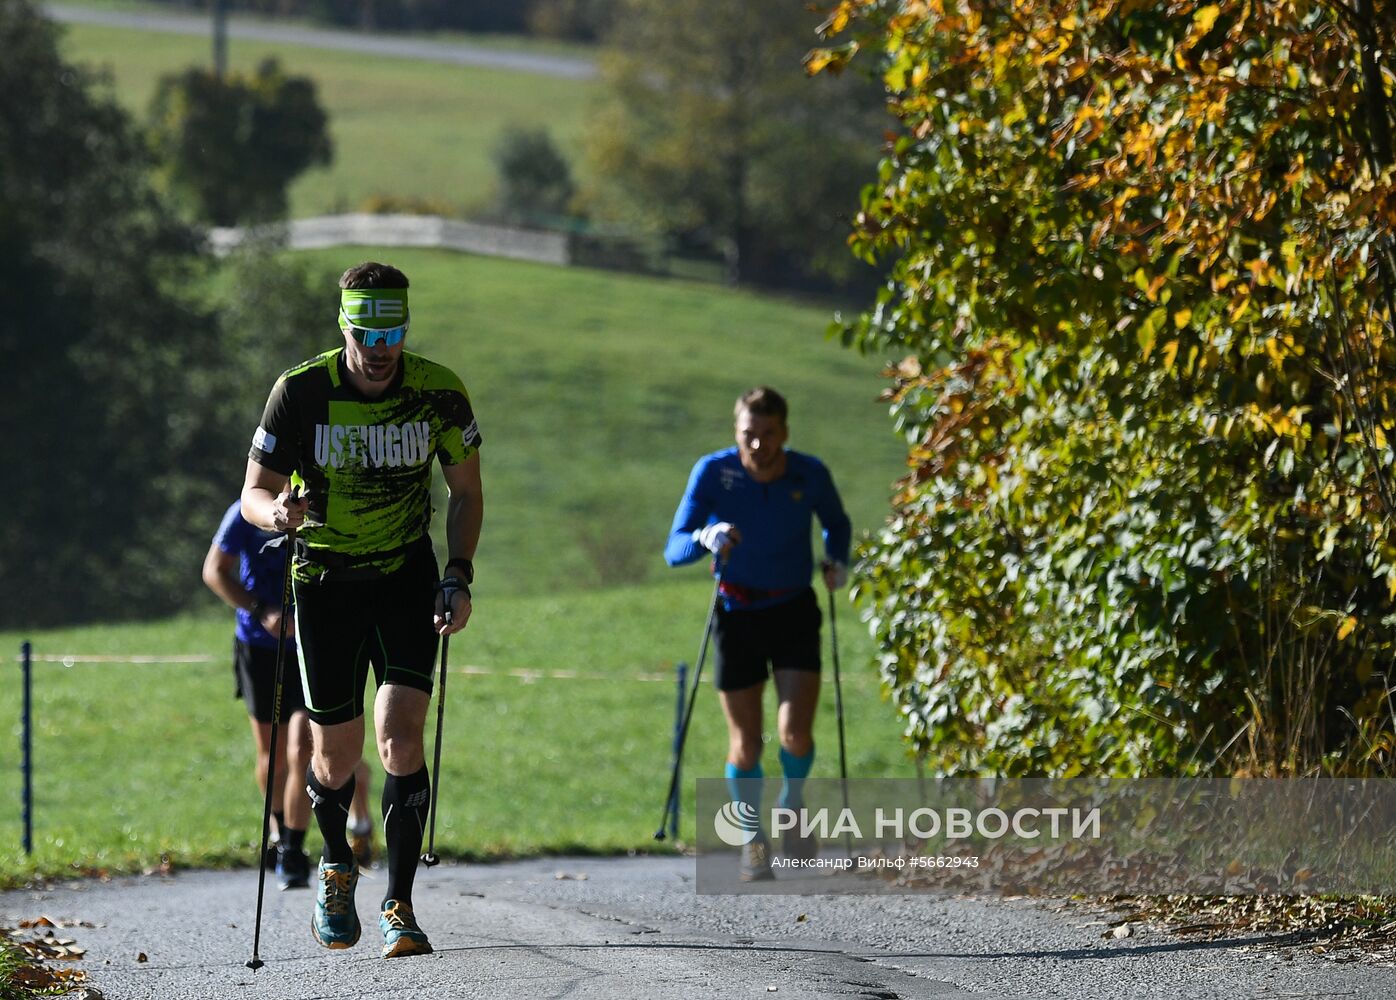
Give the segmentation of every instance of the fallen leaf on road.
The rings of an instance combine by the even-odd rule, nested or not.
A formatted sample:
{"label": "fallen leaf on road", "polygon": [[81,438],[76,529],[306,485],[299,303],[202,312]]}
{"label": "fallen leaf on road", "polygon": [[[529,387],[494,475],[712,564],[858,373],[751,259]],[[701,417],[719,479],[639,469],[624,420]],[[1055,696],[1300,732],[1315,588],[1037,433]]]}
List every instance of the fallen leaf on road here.
{"label": "fallen leaf on road", "polygon": [[17,927],[25,929],[37,927],[44,927],[61,928],[74,927],[93,928],[99,925],[85,920],[66,918],[52,918],[45,915],[32,919],[20,920]]}
{"label": "fallen leaf on road", "polygon": [[23,966],[10,972],[10,982],[33,990],[54,991],[73,986],[85,979],[85,973],[79,970],[53,969],[42,966]]}

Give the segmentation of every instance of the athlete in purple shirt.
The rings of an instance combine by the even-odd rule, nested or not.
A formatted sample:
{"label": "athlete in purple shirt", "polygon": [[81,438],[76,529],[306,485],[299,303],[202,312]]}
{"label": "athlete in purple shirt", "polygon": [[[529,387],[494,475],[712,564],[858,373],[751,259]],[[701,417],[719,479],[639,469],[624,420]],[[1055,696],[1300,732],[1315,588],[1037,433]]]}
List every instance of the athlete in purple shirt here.
{"label": "athlete in purple shirt", "polygon": [[[264,795],[270,762],[277,638],[280,627],[285,551],[280,545],[267,545],[283,537],[254,527],[241,516],[240,501],[234,501],[226,512],[205,558],[201,577],[209,588],[237,612],[234,647],[235,696],[245,699],[256,748],[255,778]],[[268,859],[283,890],[308,886],[309,864],[303,845],[310,818],[310,802],[301,779],[310,760],[310,732],[296,657],[294,618],[287,621],[287,644],[273,793],[272,857]],[[373,856],[372,822],[368,807],[369,775],[366,765],[359,763],[361,794],[356,794],[350,817],[351,843],[360,865],[369,866]]]}

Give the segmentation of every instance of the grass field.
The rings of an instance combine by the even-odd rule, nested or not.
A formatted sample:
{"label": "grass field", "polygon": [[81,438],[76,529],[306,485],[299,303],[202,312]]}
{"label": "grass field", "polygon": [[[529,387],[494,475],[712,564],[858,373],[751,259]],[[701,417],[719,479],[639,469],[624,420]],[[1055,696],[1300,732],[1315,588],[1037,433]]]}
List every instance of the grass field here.
{"label": "grass field", "polygon": [[[277,56],[286,72],[312,78],[329,117],[336,158],[329,168],[307,172],[290,188],[292,217],[358,210],[367,197],[379,195],[425,200],[467,212],[491,203],[496,178],[491,152],[504,130],[511,127],[547,127],[563,150],[578,151],[599,87],[594,83],[500,70],[450,66],[421,61],[366,56],[230,38],[229,57],[232,70],[250,71],[266,57]],[[65,27],[64,57],[110,71],[117,99],[143,121],[159,76],[193,65],[208,65],[210,46],[206,38],[76,24]],[[574,174],[581,165],[579,156],[574,156]]]}
{"label": "grass field", "polygon": [[[694,662],[710,586],[691,580],[662,586],[618,589],[576,600],[480,599],[472,626],[452,643],[437,844],[443,854],[479,858],[532,854],[661,849],[650,838],[661,816],[675,712],[674,662]],[[15,806],[0,817],[0,884],[14,884],[37,872],[60,874],[78,869],[137,870],[157,864],[163,853],[177,866],[253,863],[261,803],[251,778],[250,742],[242,706],[232,700],[229,623],[223,614],[205,614],[152,625],[93,628],[40,635],[36,655],[206,654],[212,663],[39,663],[34,673],[35,855],[27,861],[20,850],[18,767],[0,769],[0,797]],[[892,716],[866,663],[868,641],[847,614],[841,631],[850,774],[860,776],[910,776]],[[687,753],[682,837],[692,840],[692,779],[720,775],[726,742],[716,698],[704,683]],[[815,776],[837,775],[837,741],[832,684],[827,684],[815,735],[820,747]],[[6,719],[19,719],[18,671],[11,670],[0,701]],[[5,633],[0,641],[8,659],[18,637]],[[778,774],[773,746],[764,763]],[[15,740],[3,756],[14,763]]]}
{"label": "grass field", "polygon": [[[452,663],[486,672],[452,674],[438,843],[449,853],[476,857],[541,852],[646,850],[660,815],[673,725],[673,665],[695,657],[712,585],[701,565],[669,570],[659,556],[673,510],[695,457],[731,443],[731,400],[749,385],[768,380],[791,398],[791,447],[819,454],[830,465],[859,533],[880,523],[890,481],[901,471],[901,449],[876,398],[878,362],[846,352],[822,338],[825,309],[707,286],[426,251],[364,247],[308,255],[330,271],[371,256],[397,263],[414,281],[411,348],[455,367],[471,390],[484,434],[485,530],[477,561],[476,618],[452,648]],[[183,664],[42,663],[36,680],[36,855],[31,864],[19,855],[17,739],[0,749],[0,800],[16,804],[0,821],[0,880],[78,867],[139,868],[167,853],[179,864],[227,863],[251,858],[258,812],[245,713],[231,698],[229,615],[207,594],[190,566],[196,611],[171,621],[22,635],[0,631],[0,652],[8,659],[30,637],[40,655],[195,655],[209,661]],[[894,710],[880,698],[870,641],[846,603],[839,612],[852,775],[909,775]],[[726,744],[716,700],[705,683],[688,757],[687,777],[719,775]],[[838,773],[832,687],[827,683],[816,736],[821,748],[816,777]],[[210,538],[222,509],[183,512],[170,529]],[[17,677],[14,671],[0,694],[5,719],[19,719]],[[228,493],[235,495],[245,459],[229,455]],[[295,361],[268,357],[266,379]],[[338,337],[327,315],[325,345]]]}

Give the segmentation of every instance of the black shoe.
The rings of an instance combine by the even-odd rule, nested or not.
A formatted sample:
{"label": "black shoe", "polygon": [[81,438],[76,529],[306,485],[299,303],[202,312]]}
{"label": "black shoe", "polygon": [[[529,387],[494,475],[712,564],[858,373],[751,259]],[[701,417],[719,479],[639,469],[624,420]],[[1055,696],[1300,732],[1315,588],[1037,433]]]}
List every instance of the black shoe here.
{"label": "black shoe", "polygon": [[278,851],[276,874],[282,891],[295,888],[307,888],[309,883],[309,859],[304,851],[281,847]]}

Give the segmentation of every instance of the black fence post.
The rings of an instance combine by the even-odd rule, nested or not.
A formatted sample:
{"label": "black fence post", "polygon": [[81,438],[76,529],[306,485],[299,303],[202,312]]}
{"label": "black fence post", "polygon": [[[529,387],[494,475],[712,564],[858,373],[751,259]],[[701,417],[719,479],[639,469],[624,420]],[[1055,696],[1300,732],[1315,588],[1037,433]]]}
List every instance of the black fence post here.
{"label": "black fence post", "polygon": [[32,644],[27,641],[22,644],[22,687],[21,766],[23,778],[22,819],[23,828],[22,846],[26,855],[32,855],[32,720],[31,711],[32,705],[31,684]]}
{"label": "black fence post", "polygon": [[676,667],[677,697],[675,723],[672,750],[675,778],[669,823],[670,838],[677,839],[679,822],[681,794],[682,786],[678,776],[681,768],[680,756],[682,732],[686,703],[686,685],[687,663],[680,660]]}

